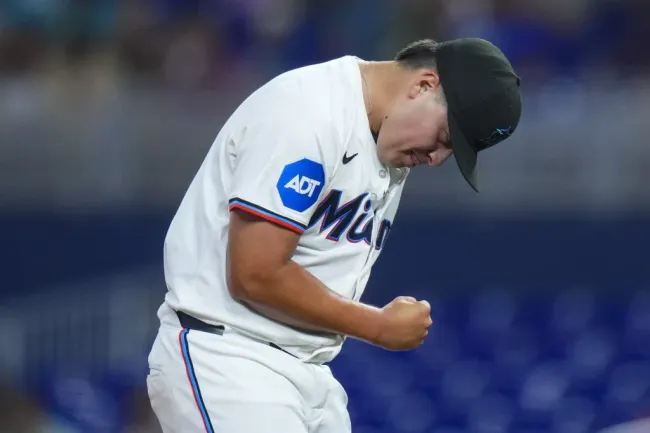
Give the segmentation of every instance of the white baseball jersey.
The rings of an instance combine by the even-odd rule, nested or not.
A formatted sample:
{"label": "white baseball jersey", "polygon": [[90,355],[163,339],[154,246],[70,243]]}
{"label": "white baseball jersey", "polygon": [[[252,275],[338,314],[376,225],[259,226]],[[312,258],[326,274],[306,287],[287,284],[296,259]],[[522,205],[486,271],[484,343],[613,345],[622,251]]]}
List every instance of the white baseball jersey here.
{"label": "white baseball jersey", "polygon": [[226,259],[230,210],[240,209],[301,234],[297,249],[292,259],[324,283],[330,289],[347,298],[358,300],[364,292],[372,267],[383,248],[395,216],[408,169],[390,169],[379,161],[364,103],[362,78],[357,57],[348,56],[287,72],[266,83],[241,104],[222,128],[185,195],[168,231],[164,247],[164,267],[168,290],[165,302],[173,309],[183,311],[211,324],[223,324],[251,337],[276,344],[302,360],[314,362],[329,362],[340,350],[344,338],[305,333],[266,318],[232,298],[227,288]]}

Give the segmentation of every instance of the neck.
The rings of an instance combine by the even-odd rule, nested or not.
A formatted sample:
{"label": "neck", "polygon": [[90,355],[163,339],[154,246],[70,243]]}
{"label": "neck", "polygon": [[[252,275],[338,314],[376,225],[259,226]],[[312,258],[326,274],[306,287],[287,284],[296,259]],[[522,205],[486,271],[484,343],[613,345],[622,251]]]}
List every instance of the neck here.
{"label": "neck", "polygon": [[384,62],[365,62],[360,65],[360,70],[362,75],[364,100],[367,114],[371,131],[376,138],[381,128],[382,123],[387,116],[388,110],[397,94],[399,87],[399,79],[402,73],[398,65],[394,62],[390,61]]}

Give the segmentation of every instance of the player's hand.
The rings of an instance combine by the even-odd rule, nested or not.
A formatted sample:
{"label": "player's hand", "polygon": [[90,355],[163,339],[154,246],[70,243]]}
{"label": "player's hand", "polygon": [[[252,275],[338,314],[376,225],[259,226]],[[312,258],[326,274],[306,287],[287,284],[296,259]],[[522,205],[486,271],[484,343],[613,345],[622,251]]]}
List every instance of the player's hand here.
{"label": "player's hand", "polygon": [[413,349],[420,346],[428,334],[428,329],[432,324],[432,320],[430,316],[431,309],[430,304],[426,301],[419,301],[411,297],[399,296],[381,309],[381,317],[379,329],[375,344],[388,350],[399,351]]}

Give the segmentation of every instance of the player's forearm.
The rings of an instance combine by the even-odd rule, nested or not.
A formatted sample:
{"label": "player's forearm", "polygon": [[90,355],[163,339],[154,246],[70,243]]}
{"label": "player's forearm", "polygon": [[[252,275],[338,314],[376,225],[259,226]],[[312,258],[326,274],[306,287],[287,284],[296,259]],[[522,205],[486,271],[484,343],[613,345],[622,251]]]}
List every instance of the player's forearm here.
{"label": "player's forearm", "polygon": [[237,298],[272,319],[297,327],[303,328],[311,331],[333,333],[352,337],[370,342],[374,341],[379,331],[380,312],[378,308],[343,298],[330,290],[320,281],[293,261],[289,261],[286,265],[271,274],[247,279],[239,282],[240,290],[234,290]]}

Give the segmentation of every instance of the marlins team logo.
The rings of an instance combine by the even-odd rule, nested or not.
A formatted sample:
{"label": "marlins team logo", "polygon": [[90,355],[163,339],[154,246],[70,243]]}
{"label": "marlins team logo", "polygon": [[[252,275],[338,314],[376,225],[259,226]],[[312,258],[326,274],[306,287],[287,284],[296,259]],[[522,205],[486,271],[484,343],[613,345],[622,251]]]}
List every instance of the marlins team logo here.
{"label": "marlins team logo", "polygon": [[479,140],[478,141],[480,150],[490,147],[504,140],[509,137],[513,131],[512,127],[509,126],[505,128],[496,128],[489,137]]}

